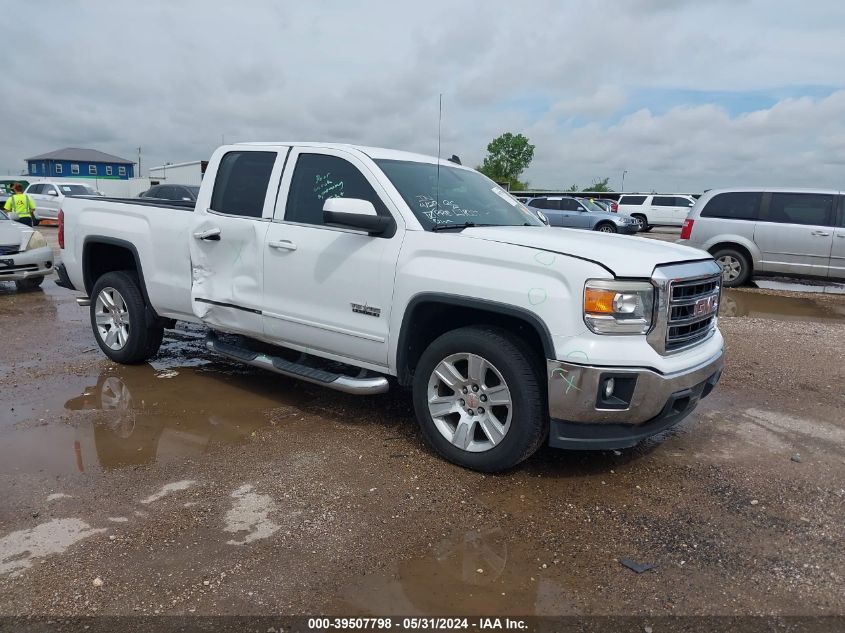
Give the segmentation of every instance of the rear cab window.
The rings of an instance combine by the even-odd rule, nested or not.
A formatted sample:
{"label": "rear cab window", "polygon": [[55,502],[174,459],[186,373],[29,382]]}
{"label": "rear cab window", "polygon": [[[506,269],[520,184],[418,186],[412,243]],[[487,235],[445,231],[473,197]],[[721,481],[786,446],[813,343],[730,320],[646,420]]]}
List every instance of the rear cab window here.
{"label": "rear cab window", "polygon": [[210,210],[217,213],[261,219],[277,152],[253,151],[231,151],[223,156],[218,167],[211,199]]}
{"label": "rear cab window", "polygon": [[701,218],[713,218],[743,220],[755,220],[759,218],[762,196],[762,192],[730,192],[717,194],[706,203],[700,214]]}

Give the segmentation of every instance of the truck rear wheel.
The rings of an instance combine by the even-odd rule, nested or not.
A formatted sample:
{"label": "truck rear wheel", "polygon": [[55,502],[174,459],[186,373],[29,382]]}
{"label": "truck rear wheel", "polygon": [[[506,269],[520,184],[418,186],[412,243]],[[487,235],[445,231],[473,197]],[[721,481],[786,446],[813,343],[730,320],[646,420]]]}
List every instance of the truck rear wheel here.
{"label": "truck rear wheel", "polygon": [[458,465],[485,472],[495,472],[510,468],[531,456],[542,444],[548,434],[548,416],[538,371],[525,344],[506,330],[492,327],[465,327],[444,334],[431,343],[423,353],[416,367],[413,385],[413,398],[416,416],[425,438],[441,456]]}
{"label": "truck rear wheel", "polygon": [[91,326],[98,344],[104,353],[113,361],[124,364],[134,364],[143,362],[156,354],[163,339],[163,327],[159,324],[148,324],[146,306],[135,274],[129,271],[116,271],[104,274],[94,284],[90,309]]}

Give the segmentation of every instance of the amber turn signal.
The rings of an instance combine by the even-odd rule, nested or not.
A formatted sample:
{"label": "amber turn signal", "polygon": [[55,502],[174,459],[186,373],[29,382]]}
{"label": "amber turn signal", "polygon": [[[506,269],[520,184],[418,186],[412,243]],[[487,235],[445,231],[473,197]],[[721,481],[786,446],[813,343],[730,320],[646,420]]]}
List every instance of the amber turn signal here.
{"label": "amber turn signal", "polygon": [[617,292],[614,290],[601,289],[589,287],[585,289],[584,304],[584,309],[586,313],[612,314],[614,311],[613,303]]}

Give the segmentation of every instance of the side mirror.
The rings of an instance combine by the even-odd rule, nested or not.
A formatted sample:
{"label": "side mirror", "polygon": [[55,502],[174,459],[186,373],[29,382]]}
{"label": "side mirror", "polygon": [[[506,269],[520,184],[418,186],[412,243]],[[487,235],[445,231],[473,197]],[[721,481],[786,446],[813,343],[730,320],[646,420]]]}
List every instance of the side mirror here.
{"label": "side mirror", "polygon": [[325,225],[356,229],[365,231],[370,235],[379,235],[385,233],[393,224],[392,218],[378,215],[373,204],[367,200],[350,198],[330,198],[325,201],[323,208],[323,217]]}
{"label": "side mirror", "polygon": [[48,192],[48,195],[54,196],[58,196],[58,192],[56,190],[52,189]]}

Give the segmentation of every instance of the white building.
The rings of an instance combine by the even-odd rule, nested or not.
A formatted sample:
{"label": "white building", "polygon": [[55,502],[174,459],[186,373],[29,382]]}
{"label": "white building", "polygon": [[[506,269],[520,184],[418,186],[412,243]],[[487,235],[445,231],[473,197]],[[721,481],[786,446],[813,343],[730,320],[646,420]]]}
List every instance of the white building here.
{"label": "white building", "polygon": [[201,185],[202,179],[209,161],[201,160],[188,162],[170,164],[149,168],[149,177],[152,184],[159,184],[163,183],[196,186]]}

